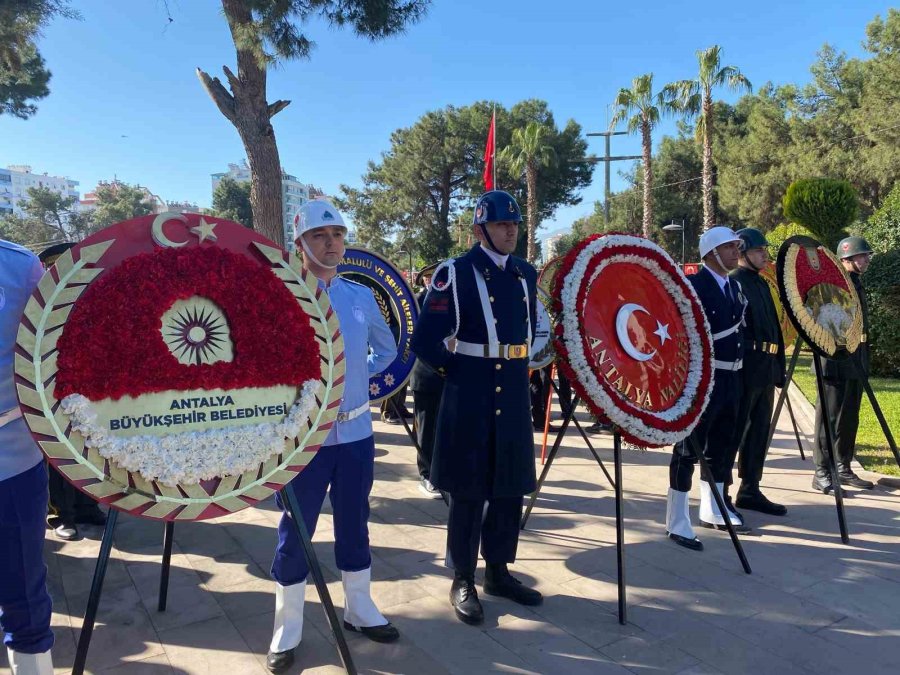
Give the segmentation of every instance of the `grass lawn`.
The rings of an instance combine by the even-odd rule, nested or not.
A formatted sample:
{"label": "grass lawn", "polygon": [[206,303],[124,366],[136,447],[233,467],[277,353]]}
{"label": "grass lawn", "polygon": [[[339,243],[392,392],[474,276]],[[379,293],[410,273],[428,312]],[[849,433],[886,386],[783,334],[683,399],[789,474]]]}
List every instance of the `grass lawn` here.
{"label": "grass lawn", "polygon": [[[866,469],[887,475],[900,476],[900,471],[869,401],[868,396],[864,394],[860,414],[860,424],[856,445],[857,459]],[[900,437],[900,380],[887,378],[872,377],[870,383],[896,442]],[[793,376],[793,380],[811,403],[816,404],[817,392],[815,378],[811,371],[812,355],[808,352],[802,352],[799,358]]]}

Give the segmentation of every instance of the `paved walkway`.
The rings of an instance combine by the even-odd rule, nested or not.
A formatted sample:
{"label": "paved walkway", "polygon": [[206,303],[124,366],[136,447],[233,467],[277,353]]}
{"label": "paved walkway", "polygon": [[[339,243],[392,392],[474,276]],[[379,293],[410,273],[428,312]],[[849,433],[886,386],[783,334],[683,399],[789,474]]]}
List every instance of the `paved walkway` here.
{"label": "paved walkway", "polygon": [[[570,430],[521,542],[515,572],[546,595],[543,607],[525,608],[485,596],[486,624],[474,628],[457,622],[448,604],[449,572],[443,566],[446,509],[442,501],[425,499],[416,489],[415,452],[401,428],[376,424],[377,458],[371,522],[375,602],[402,631],[399,643],[379,646],[351,633],[348,641],[360,672],[425,674],[458,673],[679,673],[683,674],[898,673],[900,659],[900,490],[887,487],[849,493],[846,502],[852,545],[841,545],[833,499],[810,491],[810,460],[801,461],[785,415],[768,462],[764,488],[770,497],[789,506],[784,519],[745,513],[754,533],[742,538],[754,572],[745,576],[725,533],[701,531],[706,550],[700,554],[677,547],[662,536],[669,452],[627,450],[624,455],[628,624],[620,627],[616,618],[614,500],[611,488],[579,438]],[[155,611],[163,525],[126,516],[120,519],[88,662],[90,673],[262,674],[275,604],[268,576],[278,515],[272,501],[215,522],[177,524],[168,611]],[[64,544],[47,534],[46,556],[54,605],[55,661],[59,672],[70,671],[102,531],[84,527],[85,539]],[[294,672],[342,673],[313,585],[309,585],[304,637]],[[331,518],[326,507],[315,540],[336,606],[344,602],[333,557]],[[597,437],[601,457],[611,466],[610,438]],[[4,653],[0,658],[0,672],[8,672]]]}

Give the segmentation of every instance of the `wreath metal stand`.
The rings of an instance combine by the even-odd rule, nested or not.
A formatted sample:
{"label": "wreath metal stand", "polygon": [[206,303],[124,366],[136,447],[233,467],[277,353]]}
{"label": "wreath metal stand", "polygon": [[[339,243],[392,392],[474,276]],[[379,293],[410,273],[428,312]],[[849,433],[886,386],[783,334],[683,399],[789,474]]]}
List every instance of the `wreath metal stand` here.
{"label": "wreath metal stand", "polygon": [[[389,397],[388,400],[393,409],[394,413],[402,423],[418,454],[422,454],[421,448],[413,429],[408,423],[405,418],[401,413],[400,409],[393,397]],[[439,493],[446,506],[449,506],[449,498],[448,493],[440,489]]]}
{"label": "wreath metal stand", "polygon": [[802,338],[798,336],[794,344],[793,352],[786,372],[785,383],[780,392],[777,403],[773,412],[766,449],[768,450],[771,446],[779,417],[783,406],[786,403],[799,451],[802,461],[806,459],[796,420],[788,394],[789,389],[800,352],[802,342]]}
{"label": "wreath metal stand", "polygon": [[[627,620],[625,567],[624,556],[624,531],[621,464],[621,436],[617,433],[613,434],[614,465],[615,481],[609,474],[574,415],[576,408],[580,401],[579,397],[576,395],[564,417],[563,422],[548,456],[535,490],[531,496],[520,525],[520,529],[524,530],[528,519],[558,451],[569,424],[574,420],[594,457],[614,488],[615,495],[618,603],[618,619],[620,624],[625,625]],[[552,387],[558,393],[557,385],[551,380]]]}
{"label": "wreath metal stand", "polygon": [[[347,675],[356,675],[357,671],[332,601],[294,492],[285,486],[280,492],[301,543],[316,587],[341,659]],[[100,599],[113,541],[113,536],[118,517],[118,510],[110,508],[108,513],[78,643],[72,673],[74,675],[83,675]],[[162,612],[166,610],[168,585],[174,529],[174,521],[165,521],[162,564],[158,602],[158,611]]]}

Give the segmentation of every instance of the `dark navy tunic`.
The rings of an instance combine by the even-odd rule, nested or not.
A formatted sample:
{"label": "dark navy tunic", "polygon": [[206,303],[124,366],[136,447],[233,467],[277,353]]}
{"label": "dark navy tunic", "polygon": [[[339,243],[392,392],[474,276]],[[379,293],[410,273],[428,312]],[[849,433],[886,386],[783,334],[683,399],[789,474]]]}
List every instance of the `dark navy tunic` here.
{"label": "dark navy tunic", "polygon": [[[536,270],[524,260],[510,255],[502,271],[477,244],[466,254],[454,260],[455,287],[443,288],[449,278],[446,268],[439,272],[426,299],[412,338],[412,346],[418,357],[431,365],[446,378],[438,416],[436,440],[430,478],[434,485],[456,496],[472,499],[488,499],[494,497],[519,497],[535,490],[534,445],[531,423],[528,377],[528,358],[509,359],[476,357],[450,352],[443,341],[454,333],[458,300],[459,320],[458,340],[485,345],[489,340],[474,270],[479,270],[485,279],[499,343],[522,346],[535,331]],[[527,294],[521,285],[524,278]]]}

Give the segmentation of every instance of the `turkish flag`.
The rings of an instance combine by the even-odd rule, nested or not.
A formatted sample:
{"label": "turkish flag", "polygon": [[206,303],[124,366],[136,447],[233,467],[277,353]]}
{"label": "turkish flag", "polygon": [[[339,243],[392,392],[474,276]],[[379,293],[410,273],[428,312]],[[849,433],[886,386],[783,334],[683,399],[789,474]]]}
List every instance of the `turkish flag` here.
{"label": "turkish flag", "polygon": [[483,179],[486,192],[494,189],[494,179],[493,174],[494,170],[495,140],[495,111],[491,119],[484,155],[484,162]]}

